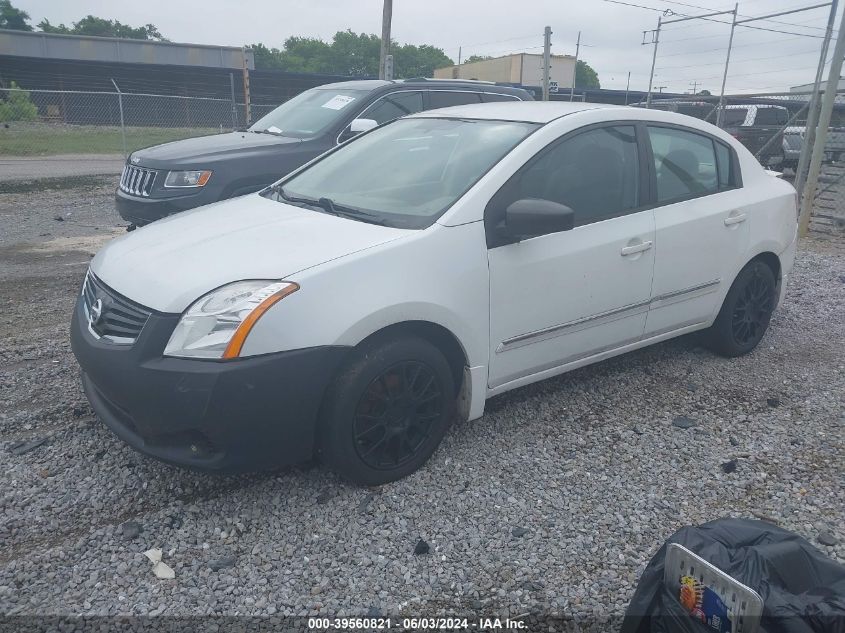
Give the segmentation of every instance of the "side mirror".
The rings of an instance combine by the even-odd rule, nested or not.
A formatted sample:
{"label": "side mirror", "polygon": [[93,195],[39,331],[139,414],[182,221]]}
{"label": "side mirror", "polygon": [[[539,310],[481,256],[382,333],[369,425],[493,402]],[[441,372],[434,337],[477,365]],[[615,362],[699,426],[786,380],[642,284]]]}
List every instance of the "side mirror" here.
{"label": "side mirror", "polygon": [[360,118],[355,118],[350,125],[349,130],[353,135],[367,131],[378,126],[378,122],[374,119]]}
{"label": "side mirror", "polygon": [[541,235],[571,230],[574,226],[574,211],[568,206],[544,199],[527,198],[518,200],[507,207],[505,214],[504,231],[508,236],[519,240]]}
{"label": "side mirror", "polygon": [[378,123],[375,119],[356,118],[343,131],[340,136],[339,141],[344,142],[361,133],[377,127]]}

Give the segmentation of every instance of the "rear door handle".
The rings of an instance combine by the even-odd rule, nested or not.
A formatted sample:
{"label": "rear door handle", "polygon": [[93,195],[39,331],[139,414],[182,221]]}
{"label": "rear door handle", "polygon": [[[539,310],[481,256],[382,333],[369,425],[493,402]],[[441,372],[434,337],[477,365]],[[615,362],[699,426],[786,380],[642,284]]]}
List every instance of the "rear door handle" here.
{"label": "rear door handle", "polygon": [[729,215],[724,221],[724,226],[729,226],[741,223],[745,221],[747,217],[745,213],[738,213],[733,215]]}
{"label": "rear door handle", "polygon": [[624,247],[621,250],[621,256],[628,256],[647,251],[652,248],[653,242],[651,241],[646,241],[641,243]]}

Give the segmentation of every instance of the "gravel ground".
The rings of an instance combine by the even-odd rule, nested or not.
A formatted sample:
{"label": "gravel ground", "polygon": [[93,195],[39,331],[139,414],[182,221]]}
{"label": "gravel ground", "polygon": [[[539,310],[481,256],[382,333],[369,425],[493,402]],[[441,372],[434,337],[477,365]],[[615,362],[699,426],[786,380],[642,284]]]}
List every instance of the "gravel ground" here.
{"label": "gravel ground", "polygon": [[[92,179],[44,192],[21,189],[0,194],[0,296],[5,307],[0,324],[0,614],[414,614],[516,615],[528,612],[590,618],[623,614],[643,567],[662,542],[679,527],[727,516],[762,517],[803,535],[831,557],[845,563],[845,345],[845,251],[813,240],[802,245],[787,297],[760,348],[747,357],[728,361],[711,355],[691,336],[614,359],[492,399],[483,419],[455,426],[429,464],[408,479],[376,489],[353,488],[317,466],[239,477],[208,476],[165,466],[133,452],[97,422],[83,395],[68,340],[69,315],[91,253],[122,226],[112,207],[113,179]],[[157,579],[143,551],[160,548],[176,579]],[[13,447],[29,439],[45,441],[25,452]],[[687,430],[672,424],[681,415],[695,423]],[[431,546],[428,554],[414,554],[420,538]],[[736,471],[725,473],[721,464],[737,459]]]}

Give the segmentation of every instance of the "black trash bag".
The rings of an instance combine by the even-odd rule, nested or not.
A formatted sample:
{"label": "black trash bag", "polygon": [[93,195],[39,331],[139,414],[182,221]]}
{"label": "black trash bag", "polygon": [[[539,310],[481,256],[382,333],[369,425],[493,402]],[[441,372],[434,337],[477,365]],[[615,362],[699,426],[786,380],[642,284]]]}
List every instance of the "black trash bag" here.
{"label": "black trash bag", "polygon": [[703,633],[714,630],[690,616],[678,600],[663,584],[665,554],[669,542],[679,543],[739,581],[758,592],[765,602],[759,633],[845,633],[845,567],[827,557],[803,538],[767,522],[742,519],[721,519],[695,527],[684,527],[671,536],[652,559],[643,574],[623,620],[621,633]]}

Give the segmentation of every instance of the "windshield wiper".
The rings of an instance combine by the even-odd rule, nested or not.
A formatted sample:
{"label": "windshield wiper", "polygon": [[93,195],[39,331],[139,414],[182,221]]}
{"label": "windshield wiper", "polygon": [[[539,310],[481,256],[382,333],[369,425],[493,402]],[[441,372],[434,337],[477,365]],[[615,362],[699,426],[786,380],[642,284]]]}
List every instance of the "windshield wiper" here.
{"label": "windshield wiper", "polygon": [[325,197],[321,197],[317,202],[327,212],[340,217],[348,217],[361,220],[370,223],[384,226],[386,224],[383,219],[375,215],[353,207],[339,205],[329,198]]}
{"label": "windshield wiper", "polygon": [[331,199],[326,197],[322,197],[318,199],[294,196],[287,194],[281,184],[276,184],[271,187],[271,191],[275,193],[284,200],[291,203],[305,205],[320,209],[326,213],[340,217],[347,217],[378,225],[385,226],[386,222],[381,218],[375,215],[356,208],[337,204]]}

